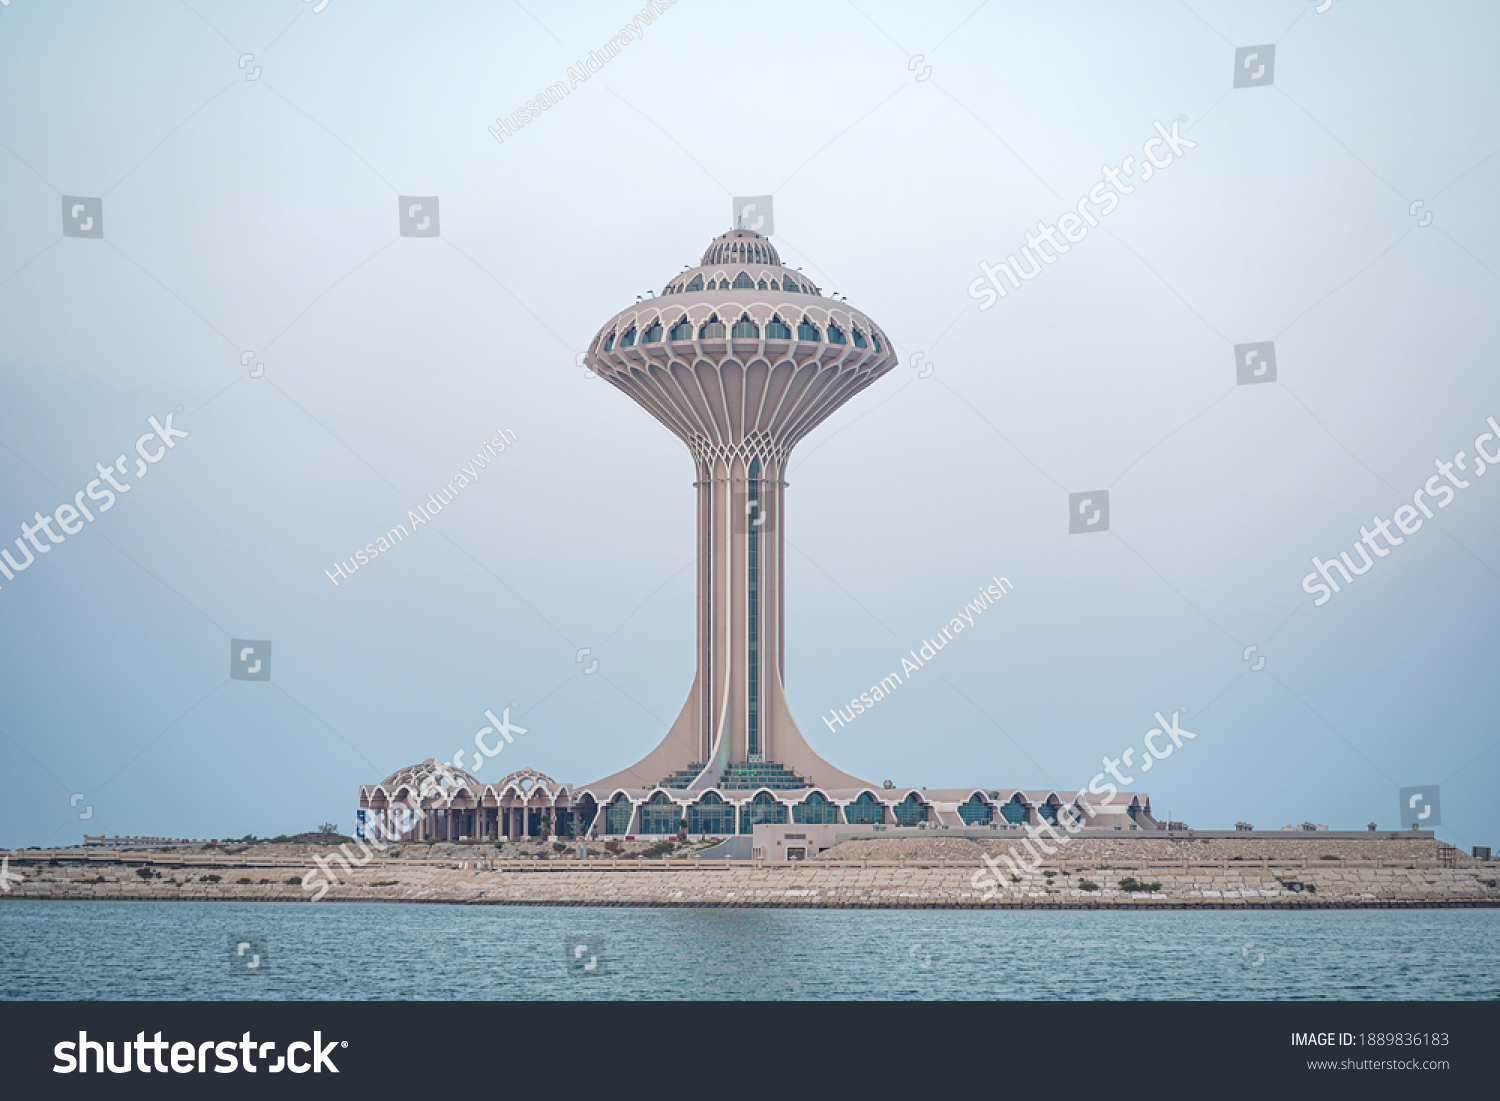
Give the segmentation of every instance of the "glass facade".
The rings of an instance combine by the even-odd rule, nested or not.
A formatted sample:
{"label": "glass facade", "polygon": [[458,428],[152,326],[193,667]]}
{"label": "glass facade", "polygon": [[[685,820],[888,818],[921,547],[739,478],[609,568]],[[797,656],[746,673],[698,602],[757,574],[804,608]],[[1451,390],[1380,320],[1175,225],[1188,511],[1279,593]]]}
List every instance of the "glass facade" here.
{"label": "glass facade", "polygon": [[869,792],[865,792],[844,808],[844,821],[849,824],[884,824],[886,820],[885,807],[874,798]]}
{"label": "glass facade", "polygon": [[902,826],[912,826],[928,820],[928,808],[918,800],[914,793],[909,793],[907,797],[893,808],[893,813],[897,823]]}
{"label": "glass facade", "polygon": [[748,662],[747,681],[747,755],[750,762],[764,761],[760,735],[760,603],[759,584],[760,528],[763,518],[759,476],[761,468],[758,457],[751,460],[748,476],[746,514],[752,520],[747,526],[748,592],[747,597]]}
{"label": "glass facade", "polygon": [[658,791],[645,803],[641,806],[637,832],[641,834],[676,834],[678,827],[678,821],[683,817],[680,807],[663,792]]}
{"label": "glass facade", "polygon": [[613,835],[618,835],[628,833],[633,807],[629,799],[622,794],[617,796],[605,809],[605,833]]}
{"label": "glass facade", "polygon": [[837,807],[818,792],[811,792],[804,801],[793,806],[793,821],[797,824],[829,824],[838,822]]}
{"label": "glass facade", "polygon": [[769,792],[759,792],[751,802],[740,807],[740,834],[752,834],[754,824],[785,824],[787,820],[787,808],[776,800]]}
{"label": "glass facade", "polygon": [[971,796],[969,800],[959,806],[958,812],[963,822],[967,825],[979,825],[988,824],[991,818],[992,808],[976,794]]}
{"label": "glass facade", "polygon": [[727,835],[735,833],[735,807],[723,800],[716,792],[708,792],[688,808],[687,818],[689,823],[689,832],[696,834],[709,834]]}
{"label": "glass facade", "polygon": [[1020,796],[1016,795],[1000,809],[1005,822],[1012,824],[1025,824],[1029,822],[1029,816],[1028,809],[1022,801]]}

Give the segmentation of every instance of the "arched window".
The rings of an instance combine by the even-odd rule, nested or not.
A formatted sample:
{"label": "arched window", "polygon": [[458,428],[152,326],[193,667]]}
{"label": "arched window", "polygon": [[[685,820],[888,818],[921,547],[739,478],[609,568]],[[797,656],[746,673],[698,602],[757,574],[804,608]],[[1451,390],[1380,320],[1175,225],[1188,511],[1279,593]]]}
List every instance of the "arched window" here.
{"label": "arched window", "polygon": [[747,272],[742,270],[737,275],[733,283],[733,289],[753,289],[754,284]]}
{"label": "arched window", "polygon": [[688,292],[701,291],[704,286],[704,281],[701,273],[696,273],[684,289]]}
{"label": "arched window", "polygon": [[1053,825],[1057,825],[1057,806],[1049,801],[1045,801],[1037,805],[1037,811],[1039,816],[1043,821]]}
{"label": "arched window", "polygon": [[811,324],[804,315],[798,327],[798,340],[817,342],[821,340],[820,334],[816,327]]}
{"label": "arched window", "polygon": [[768,340],[789,340],[791,336],[791,330],[779,317],[775,315],[766,327],[766,336]]}
{"label": "arched window", "polygon": [[616,334],[612,333],[606,338],[603,348],[604,351],[610,351],[613,347]]}
{"label": "arched window", "polygon": [[967,801],[958,807],[958,812],[963,822],[967,825],[981,825],[989,823],[993,808],[976,793]]}
{"label": "arched window", "polygon": [[847,340],[843,332],[834,324],[831,321],[827,327],[827,339],[830,344],[847,344]]}
{"label": "arched window", "polygon": [[633,809],[631,802],[625,795],[619,794],[605,809],[605,833],[615,835],[628,833]]}
{"label": "arched window", "polygon": [[692,326],[685,315],[671,328],[668,335],[668,339],[674,341],[683,341],[692,339]]}
{"label": "arched window", "polygon": [[877,335],[872,330],[871,338],[874,348],[877,353],[881,353],[883,350],[881,343]]}
{"label": "arched window", "polygon": [[757,288],[762,290],[767,289],[767,284],[766,279],[762,278],[757,281]]}
{"label": "arched window", "polygon": [[885,807],[868,792],[864,792],[855,800],[844,807],[844,821],[848,824],[882,824],[886,821]]}
{"label": "arched window", "polygon": [[838,822],[837,808],[818,792],[812,792],[800,803],[793,806],[793,819],[796,824],[829,824]]}
{"label": "arched window", "polygon": [[688,808],[687,816],[689,833],[697,834],[716,834],[729,835],[735,833],[735,808],[715,792],[710,791],[705,793],[699,800]]}
{"label": "arched window", "polygon": [[681,809],[665,792],[657,791],[640,809],[640,817],[636,832],[642,834],[673,834],[677,832]]}
{"label": "arched window", "polygon": [[740,321],[733,326],[732,337],[736,339],[758,339],[760,335],[759,327],[746,315],[742,315]]}
{"label": "arched window", "polygon": [[868,347],[867,342],[862,333],[856,328],[852,330],[854,344],[857,348],[864,349]]}
{"label": "arched window", "polygon": [[633,325],[621,338],[620,345],[622,348],[634,345],[636,338],[636,330]]}
{"label": "arched window", "polygon": [[898,824],[902,826],[911,826],[928,820],[929,808],[920,801],[914,793],[909,793],[907,797],[893,808],[893,813]]}
{"label": "arched window", "polygon": [[726,326],[719,321],[715,313],[699,330],[698,336],[700,340],[709,339],[724,339],[727,333]]}
{"label": "arched window", "polygon": [[663,329],[659,319],[653,319],[650,325],[644,332],[642,336],[642,343],[656,343],[662,341]]}
{"label": "arched window", "polygon": [[1000,808],[1001,814],[1005,821],[1010,824],[1025,824],[1029,822],[1029,814],[1028,809],[1019,795],[1013,795],[1011,799]]}
{"label": "arched window", "polygon": [[754,824],[785,824],[787,820],[787,808],[776,800],[769,792],[762,791],[757,794],[751,802],[741,807],[740,814],[740,834],[752,834]]}
{"label": "arched window", "polygon": [[781,287],[784,291],[796,293],[800,291],[798,284],[789,276],[784,276]]}

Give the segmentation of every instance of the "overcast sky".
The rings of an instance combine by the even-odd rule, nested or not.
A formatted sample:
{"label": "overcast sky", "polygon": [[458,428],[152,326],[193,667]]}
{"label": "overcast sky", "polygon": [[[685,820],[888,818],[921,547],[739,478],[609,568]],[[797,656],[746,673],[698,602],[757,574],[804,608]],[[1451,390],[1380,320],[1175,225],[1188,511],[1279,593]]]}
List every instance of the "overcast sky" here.
{"label": "overcast sky", "polygon": [[[527,730],[480,778],[528,765],[569,783],[593,780],[642,757],[678,713],[693,678],[693,473],[685,447],[634,404],[576,364],[609,316],[662,285],[730,225],[733,197],[770,194],[782,258],[878,320],[903,363],[835,414],[793,453],[787,502],[787,696],[809,741],[837,766],[877,782],[1076,790],[1173,710],[1197,737],[1136,781],[1158,812],[1199,827],[1398,824],[1398,788],[1441,783],[1441,837],[1461,845],[1500,843],[1500,477],[1474,476],[1475,440],[1498,418],[1500,9],[1485,3],[1275,2],[674,4],[625,42],[630,3],[429,4],[202,0],[114,5],[11,0],[0,18],[0,515],[7,547],[36,512],[80,527],[0,585],[0,845],[61,844],[95,832],[223,837],[352,825],[358,787],[426,757],[448,758],[505,705]],[[1395,512],[1463,449],[1468,485],[1430,519],[1319,607],[1302,578]],[[1033,278],[983,310],[970,285],[1087,196],[1130,156],[1116,208]],[[820,719],[886,675],[998,574],[1015,590],[890,698],[834,734]],[[436,492],[502,428],[516,439],[432,523],[335,586],[326,575]],[[101,473],[123,454],[127,490],[91,522],[62,513]],[[486,129],[559,80],[568,94],[500,143]],[[272,642],[268,681],[230,678],[233,639]],[[401,236],[402,196],[438,199],[438,237]],[[1108,519],[1070,535],[1070,495],[1106,492]],[[1176,122],[1178,155],[1144,180],[1143,145]],[[171,450],[139,438],[175,409]],[[1274,345],[1261,353],[1238,384],[1236,344]],[[573,85],[591,50],[609,61]]]}

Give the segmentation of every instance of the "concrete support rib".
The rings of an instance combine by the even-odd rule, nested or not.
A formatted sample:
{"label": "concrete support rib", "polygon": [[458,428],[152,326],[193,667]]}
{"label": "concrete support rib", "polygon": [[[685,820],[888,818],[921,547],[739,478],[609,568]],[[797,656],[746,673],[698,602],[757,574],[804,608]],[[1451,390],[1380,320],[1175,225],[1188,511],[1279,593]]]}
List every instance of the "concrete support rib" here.
{"label": "concrete support rib", "polygon": [[[688,701],[660,744],[641,761],[589,787],[646,788],[697,765],[692,790],[715,785],[728,766],[762,761],[790,768],[816,786],[857,787],[865,782],[834,768],[810,749],[785,701],[785,468],[795,445],[855,394],[896,366],[888,340],[867,316],[841,302],[824,298],[801,276],[782,268],[769,241],[748,230],[733,230],[711,244],[703,266],[681,273],[661,295],[621,312],[600,330],[585,356],[593,372],[628,395],[687,445],[692,457],[697,505],[697,671]],[[736,261],[708,267],[709,256],[724,257],[727,243],[762,254],[748,274],[766,289],[728,289],[740,270]],[[714,289],[684,290],[697,277]],[[836,326],[844,343],[829,341]]]}

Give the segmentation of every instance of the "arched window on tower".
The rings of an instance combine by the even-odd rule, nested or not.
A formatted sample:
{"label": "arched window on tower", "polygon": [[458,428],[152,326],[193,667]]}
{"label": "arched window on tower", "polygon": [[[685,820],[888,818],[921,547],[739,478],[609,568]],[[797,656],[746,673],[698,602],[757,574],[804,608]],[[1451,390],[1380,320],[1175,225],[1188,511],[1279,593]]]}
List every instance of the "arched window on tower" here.
{"label": "arched window on tower", "polygon": [[741,319],[733,327],[732,336],[736,339],[758,339],[760,335],[759,327],[746,315],[742,314]]}
{"label": "arched window on tower", "polygon": [[634,808],[629,799],[623,794],[618,794],[614,799],[605,809],[605,834],[619,835],[628,833]]}
{"label": "arched window on tower", "polygon": [[844,807],[844,821],[848,824],[883,824],[886,820],[886,808],[868,792],[864,792],[857,799]]}
{"label": "arched window on tower", "polygon": [[620,342],[620,347],[624,348],[634,345],[637,333],[635,327],[633,326],[622,335]]}
{"label": "arched window on tower", "polygon": [[682,809],[664,792],[658,790],[640,809],[640,817],[636,831],[641,834],[671,834],[677,831]]}
{"label": "arched window on tower", "polygon": [[828,801],[821,793],[813,791],[801,802],[793,806],[793,819],[796,824],[832,824],[838,821],[836,806]]}
{"label": "arched window on tower", "polygon": [[791,340],[791,330],[778,315],[774,315],[766,328],[766,336],[768,340]]}
{"label": "arched window on tower", "polygon": [[669,330],[668,339],[672,341],[683,341],[692,339],[692,326],[685,315]]}
{"label": "arched window on tower", "polygon": [[785,824],[787,820],[787,808],[766,791],[761,791],[747,804],[740,808],[740,834],[752,834],[754,824]]}
{"label": "arched window on tower", "polygon": [[699,330],[698,336],[700,340],[723,340],[727,334],[726,326],[713,314],[709,319]]}
{"label": "arched window on tower", "polygon": [[612,351],[615,339],[615,334],[611,333],[606,339],[603,346],[603,351]]}
{"label": "arched window on tower", "polygon": [[992,814],[993,808],[976,793],[971,795],[970,799],[958,807],[958,812],[963,822],[967,825],[981,825],[989,823]]}
{"label": "arched window on tower", "polygon": [[784,276],[782,282],[781,287],[785,292],[800,293],[800,288],[791,276]]}
{"label": "arched window on tower", "polygon": [[734,833],[735,821],[734,807],[726,802],[717,792],[708,791],[697,801],[689,806],[687,816],[689,832],[695,834],[729,835]]}
{"label": "arched window on tower", "polygon": [[733,283],[733,288],[738,289],[753,289],[754,284],[747,272],[742,270],[737,275]]}
{"label": "arched window on tower", "polygon": [[659,319],[653,319],[649,326],[644,332],[642,336],[642,343],[657,343],[662,340],[663,328]]}
{"label": "arched window on tower", "polygon": [[767,282],[764,278],[760,278],[757,282],[757,289],[763,290],[767,289]]}
{"label": "arched window on tower", "polygon": [[798,340],[816,342],[822,340],[817,328],[810,323],[804,315],[798,327]]}
{"label": "arched window on tower", "polygon": [[827,327],[827,339],[830,344],[847,344],[847,340],[841,329],[834,323],[830,322]]}
{"label": "arched window on tower", "polygon": [[882,345],[877,335],[872,330],[871,339],[875,350],[878,354],[883,351]]}
{"label": "arched window on tower", "polygon": [[857,348],[864,349],[868,347],[867,341],[861,332],[857,328],[853,328],[852,335],[854,344]]}
{"label": "arched window on tower", "polygon": [[704,284],[703,275],[697,272],[689,282],[685,288],[686,292],[702,291]]}
{"label": "arched window on tower", "polygon": [[915,793],[909,793],[905,799],[892,809],[898,825],[905,826],[914,825],[928,821],[929,808],[918,799]]}

